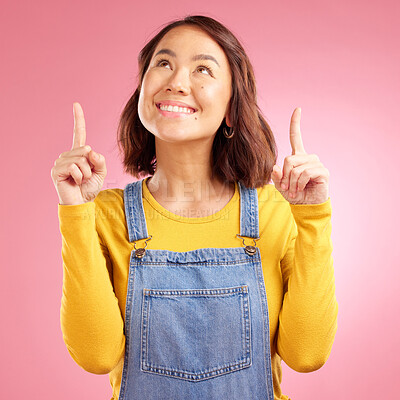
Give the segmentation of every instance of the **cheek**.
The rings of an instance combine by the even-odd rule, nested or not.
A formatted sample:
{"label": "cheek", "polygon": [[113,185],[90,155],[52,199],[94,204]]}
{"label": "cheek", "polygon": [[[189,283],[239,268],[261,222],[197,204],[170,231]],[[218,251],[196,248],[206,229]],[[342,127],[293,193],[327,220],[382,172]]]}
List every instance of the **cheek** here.
{"label": "cheek", "polygon": [[139,97],[138,106],[138,110],[139,116],[141,120],[147,116],[151,111],[153,104],[154,98],[157,88],[154,79],[151,79],[151,76],[146,75],[143,80]]}
{"label": "cheek", "polygon": [[206,85],[201,85],[199,92],[199,96],[201,96],[202,102],[203,104],[213,111],[213,113],[217,112],[225,112],[225,110],[230,98],[230,90],[227,89],[225,85],[216,85],[211,87]]}
{"label": "cheek", "polygon": [[138,105],[138,112],[139,118],[143,125],[143,116],[144,118],[143,112],[144,108],[143,101],[143,86],[142,88],[139,96]]}
{"label": "cheek", "polygon": [[142,84],[141,97],[142,95],[144,100],[148,105],[149,101],[151,103],[154,99],[154,95],[161,89],[162,85],[160,77],[150,71],[145,76],[143,80]]}
{"label": "cheek", "polygon": [[144,79],[143,81],[138,102],[138,112],[139,118],[144,126],[148,129],[148,123],[147,123],[151,117],[150,111],[152,103],[152,97],[151,97],[149,92],[149,88],[147,84],[146,85]]}

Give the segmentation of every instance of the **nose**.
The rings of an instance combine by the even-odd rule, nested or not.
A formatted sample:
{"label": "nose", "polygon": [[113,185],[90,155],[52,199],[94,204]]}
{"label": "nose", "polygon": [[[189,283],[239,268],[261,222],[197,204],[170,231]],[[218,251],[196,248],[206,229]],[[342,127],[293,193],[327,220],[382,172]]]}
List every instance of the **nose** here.
{"label": "nose", "polygon": [[184,68],[180,69],[176,69],[173,74],[172,73],[166,87],[166,91],[183,95],[187,95],[190,94],[190,81],[188,73]]}

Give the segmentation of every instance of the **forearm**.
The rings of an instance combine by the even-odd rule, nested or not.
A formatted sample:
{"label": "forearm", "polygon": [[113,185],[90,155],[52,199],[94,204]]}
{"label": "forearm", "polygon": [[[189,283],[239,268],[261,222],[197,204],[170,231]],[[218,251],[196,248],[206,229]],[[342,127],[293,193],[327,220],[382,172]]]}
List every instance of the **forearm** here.
{"label": "forearm", "polygon": [[337,320],[338,306],[336,301],[332,252],[330,206],[330,200],[320,205],[314,205],[312,209],[305,207],[292,206],[292,210],[297,226],[298,234],[283,263],[290,263],[290,275],[288,281],[288,289],[285,295],[279,318],[279,328],[277,344],[278,352],[287,364],[296,371],[303,372],[313,371],[319,368],[326,362],[331,350],[337,328]]}
{"label": "forearm", "polygon": [[123,321],[107,267],[108,258],[100,244],[95,224],[95,204],[91,202],[82,205],[72,206],[59,206],[60,229],[62,236],[63,279],[63,288],[60,315],[63,338],[72,357],[81,367],[90,372],[100,374],[108,373],[113,369],[123,354],[125,343],[125,338],[123,332]]}

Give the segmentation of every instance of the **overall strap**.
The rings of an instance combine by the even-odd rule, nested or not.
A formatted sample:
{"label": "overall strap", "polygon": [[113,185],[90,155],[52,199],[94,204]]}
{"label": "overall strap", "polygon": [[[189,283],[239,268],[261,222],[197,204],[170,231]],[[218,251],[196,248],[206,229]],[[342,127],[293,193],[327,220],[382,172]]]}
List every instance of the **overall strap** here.
{"label": "overall strap", "polygon": [[[143,207],[142,188],[143,179],[138,181],[127,184],[124,190],[125,213],[129,237],[129,241],[133,242],[138,240],[147,238],[148,236],[146,221]],[[251,238],[259,238],[258,194],[256,188],[246,188],[239,180],[240,202],[240,235]]]}
{"label": "overall strap", "polygon": [[143,180],[139,180],[139,181],[128,183],[124,189],[124,193],[125,213],[129,236],[129,241],[132,242],[142,239],[144,239],[148,237],[146,221],[143,207],[142,192],[142,184]]}
{"label": "overall strap", "polygon": [[240,235],[251,238],[259,238],[259,224],[258,201],[258,194],[256,188],[246,188],[239,180],[240,198]]}

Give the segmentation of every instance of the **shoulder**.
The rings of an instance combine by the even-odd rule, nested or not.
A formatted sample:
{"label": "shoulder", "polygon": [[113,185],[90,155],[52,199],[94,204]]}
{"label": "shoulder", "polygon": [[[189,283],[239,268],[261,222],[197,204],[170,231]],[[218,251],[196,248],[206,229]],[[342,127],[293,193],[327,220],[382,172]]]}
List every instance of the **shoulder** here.
{"label": "shoulder", "polygon": [[277,213],[283,214],[287,214],[287,215],[291,214],[290,204],[281,194],[276,188],[274,184],[267,184],[263,186],[256,189],[258,197],[259,210],[267,208],[272,212]]}
{"label": "shoulder", "polygon": [[284,249],[292,231],[296,229],[289,202],[286,200],[276,188],[274,184],[267,184],[257,189],[258,199],[259,221],[260,247],[262,247],[273,253],[281,255],[284,253]]}
{"label": "shoulder", "polygon": [[124,190],[119,188],[109,189],[101,190],[97,196],[94,201],[96,206],[96,219],[101,225],[101,222],[105,223],[111,220],[115,224],[115,220],[119,220],[123,221],[125,219],[124,204]]}
{"label": "shoulder", "polygon": [[94,201],[96,205],[97,206],[101,208],[107,207],[110,208],[114,208],[118,207],[123,206],[124,198],[124,190],[119,188],[112,188],[114,189],[109,189],[101,190],[97,196]]}
{"label": "shoulder", "polygon": [[293,217],[289,202],[282,196],[280,192],[276,189],[274,184],[267,184],[262,187],[258,188],[257,187],[258,201],[259,219],[260,229],[270,227],[285,229],[292,226],[293,222]]}
{"label": "shoulder", "polygon": [[266,184],[265,185],[256,189],[257,191],[259,200],[264,200],[270,198],[271,196],[281,198],[284,200],[283,196],[280,193],[276,188],[274,184]]}

